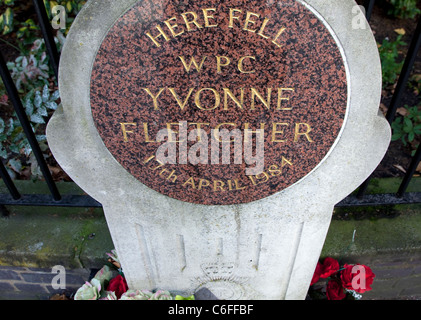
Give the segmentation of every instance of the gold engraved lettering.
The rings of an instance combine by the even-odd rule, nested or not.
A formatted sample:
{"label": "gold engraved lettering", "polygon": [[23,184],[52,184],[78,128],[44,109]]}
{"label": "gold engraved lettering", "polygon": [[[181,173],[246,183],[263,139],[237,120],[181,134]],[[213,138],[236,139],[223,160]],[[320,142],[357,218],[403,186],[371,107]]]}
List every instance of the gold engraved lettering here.
{"label": "gold engraved lettering", "polygon": [[215,12],[216,10],[216,8],[205,8],[207,9],[202,9],[203,13],[204,20],[205,22],[205,27],[211,28],[212,27],[216,27],[219,25],[217,24],[212,25],[209,23],[209,19],[214,19],[214,17],[213,15],[209,15],[208,12],[211,11]]}
{"label": "gold engraved lettering", "polygon": [[[197,21],[198,16],[197,15],[195,12],[185,12],[187,13],[182,13],[181,16],[183,17],[187,30],[187,31],[191,31],[192,29],[191,25],[194,24],[197,28],[201,29],[202,27]],[[188,21],[187,15],[191,15],[193,16],[193,20]]]}
{"label": "gold engraved lettering", "polygon": [[[196,93],[195,98],[195,102],[197,107],[202,110],[212,110],[217,108],[220,104],[220,96],[218,92],[215,89],[211,88],[202,88]],[[206,90],[209,90],[213,92],[215,98],[215,102],[214,106],[209,108],[205,108],[201,105],[200,98],[201,93]]]}
{"label": "gold engraved lettering", "polygon": [[246,18],[243,30],[251,32],[253,32],[253,33],[257,31],[257,29],[253,29],[253,30],[248,28],[249,23],[254,24],[256,23],[256,20],[251,20],[252,15],[253,16],[259,18],[260,16],[260,15],[255,13],[249,12],[247,12],[246,17]]}
{"label": "gold engraved lettering", "polygon": [[183,56],[179,56],[180,59],[184,67],[187,72],[191,72],[190,71],[192,64],[194,65],[198,73],[200,73],[200,72],[207,57],[206,55],[204,58],[203,57],[199,66],[196,61],[196,60],[192,57],[189,64],[187,64]]}
{"label": "gold engraved lettering", "polygon": [[163,163],[158,160],[156,160],[159,164],[155,167],[150,170],[154,171],[164,166],[164,163]]}
{"label": "gold engraved lettering", "polygon": [[264,31],[269,20],[268,18],[265,18],[260,28],[260,29],[257,34],[261,36],[266,39],[270,38],[268,37],[270,36],[264,35]]}
{"label": "gold engraved lettering", "polygon": [[276,165],[271,165],[268,169],[270,175],[274,177],[279,175],[282,174],[282,169],[281,169]]}
{"label": "gold engraved lettering", "polygon": [[237,12],[241,13],[242,11],[238,9],[236,9],[230,8],[229,17],[229,26],[227,27],[232,28],[234,27],[234,19],[239,20],[240,20],[240,17],[239,16],[235,16],[234,13]]}
{"label": "gold engraved lettering", "polygon": [[147,164],[149,162],[156,157],[153,155],[151,156],[144,161],[143,164]]}
{"label": "gold engraved lettering", "polygon": [[186,98],[185,97],[184,102],[180,100],[177,93],[175,92],[174,88],[168,88],[168,89],[171,93],[180,107],[181,110],[183,111],[193,91],[193,88],[190,88]]}
{"label": "gold engraved lettering", "polygon": [[[230,63],[231,62],[229,58],[225,56],[216,56],[217,62],[217,73],[222,73],[221,68],[223,66],[228,66]],[[223,62],[221,62],[222,59],[226,60]]]}
{"label": "gold engraved lettering", "polygon": [[173,18],[168,19],[165,21],[164,22],[170,31],[173,37],[176,37],[184,33],[184,30],[183,30],[178,33],[176,33],[175,29],[179,26],[176,24],[171,25],[169,21],[176,20],[176,17],[171,17]]}
{"label": "gold engraved lettering", "polygon": [[236,98],[232,92],[227,88],[223,88],[224,92],[224,110],[228,110],[228,96],[231,98],[240,109],[243,109],[244,101],[244,89],[242,88],[240,88],[240,93],[241,91],[240,97],[240,101]]}
{"label": "gold engraved lettering", "polygon": [[289,126],[289,124],[287,123],[273,123],[272,138],[272,142],[282,143],[288,141],[286,140],[280,140],[276,139],[276,135],[279,134],[284,134],[284,130],[278,130],[278,126]]}
{"label": "gold engraved lettering", "polygon": [[193,177],[191,177],[183,183],[183,187],[189,185],[194,189],[196,189],[195,183]]}
{"label": "gold engraved lettering", "polygon": [[278,32],[275,37],[272,41],[272,43],[273,43],[280,48],[281,47],[283,46],[275,41],[279,40],[278,39],[286,29],[287,28],[282,27]]}
{"label": "gold engraved lettering", "polygon": [[262,96],[255,88],[251,88],[251,109],[254,110],[255,110],[255,99],[256,95],[257,97],[263,104],[269,111],[270,109],[270,105],[272,88],[267,88],[267,99],[265,100]]}
{"label": "gold engraved lettering", "polygon": [[175,172],[175,170],[172,170],[172,171],[169,176],[168,176],[166,180],[170,181],[174,183],[175,183],[176,179],[177,181],[178,176],[174,174]]}
{"label": "gold engraved lettering", "polygon": [[144,132],[145,136],[145,142],[152,143],[150,142],[155,142],[157,141],[150,140],[149,134],[148,131],[148,125],[147,123],[143,123]]}
{"label": "gold engraved lettering", "polygon": [[223,192],[225,191],[224,188],[225,183],[223,181],[219,180],[215,180],[214,182],[213,180],[213,191],[216,192],[218,188],[219,189]]}
{"label": "gold engraved lettering", "polygon": [[248,74],[250,73],[254,73],[255,71],[256,70],[246,71],[244,70],[243,65],[243,61],[247,58],[255,60],[257,59],[253,56],[244,56],[239,59],[238,66],[238,70],[242,73]]}
{"label": "gold engraved lettering", "polygon": [[137,124],[135,123],[120,123],[123,136],[123,140],[124,142],[128,142],[127,132],[128,133],[133,133],[133,131],[131,131],[127,130],[126,126],[131,125],[131,126],[135,126],[136,128]]}
{"label": "gold engraved lettering", "polygon": [[284,97],[283,94],[284,91],[290,91],[295,92],[295,89],[293,88],[278,88],[278,97],[277,106],[277,110],[292,110],[291,106],[290,108],[285,107],[281,107],[282,101],[288,101],[291,99],[288,97]]}
{"label": "gold engraved lettering", "polygon": [[[309,124],[305,123],[296,123],[295,127],[294,142],[298,142],[299,137],[301,136],[305,136],[309,142],[313,142],[313,141],[309,135],[309,134],[312,130]],[[303,126],[307,129],[306,130],[305,132],[300,132],[300,127]]]}
{"label": "gold engraved lettering", "polygon": [[244,142],[249,142],[249,135],[253,133],[260,133],[260,135],[262,136],[262,140],[264,137],[265,123],[260,123],[260,132],[258,131],[254,131],[249,129],[250,124],[249,123],[245,123],[244,126]]}
{"label": "gold engraved lettering", "polygon": [[246,188],[246,186],[241,187],[240,185],[239,187],[239,184],[238,179],[234,179],[234,184],[233,186],[232,180],[228,180],[227,183],[228,183],[228,187],[229,191],[236,190],[242,190]]}
{"label": "gold engraved lettering", "polygon": [[155,95],[151,92],[149,88],[141,88],[144,90],[150,95],[153,100],[153,102],[154,110],[158,110],[158,104],[157,100],[160,95],[164,90],[166,88],[161,88],[157,94]]}
{"label": "gold engraved lettering", "polygon": [[283,168],[283,167],[287,165],[292,166],[293,166],[293,163],[289,160],[284,157],[282,157],[281,167]]}
{"label": "gold engraved lettering", "polygon": [[198,190],[202,190],[203,187],[208,187],[210,185],[210,181],[205,179],[200,178],[202,179],[199,180],[198,189]]}
{"label": "gold engraved lettering", "polygon": [[159,25],[155,27],[159,32],[157,36],[152,36],[148,31],[146,34],[153,42],[157,47],[160,47],[161,45],[157,40],[158,38],[162,36],[166,41],[169,41],[170,39],[165,33]]}

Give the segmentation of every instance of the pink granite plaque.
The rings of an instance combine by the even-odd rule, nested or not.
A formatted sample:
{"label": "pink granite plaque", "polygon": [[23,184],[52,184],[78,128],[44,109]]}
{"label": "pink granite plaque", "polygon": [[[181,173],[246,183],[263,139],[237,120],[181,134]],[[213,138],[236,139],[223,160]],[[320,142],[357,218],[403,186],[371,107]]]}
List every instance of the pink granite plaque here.
{"label": "pink granite plaque", "polygon": [[[96,127],[106,147],[114,157],[130,174],[155,191],[179,200],[206,205],[221,205],[246,203],[267,197],[290,186],[307,175],[325,158],[337,139],[345,120],[348,98],[346,68],[339,46],[328,28],[319,17],[299,1],[292,0],[276,1],[188,1],[155,0],[138,2],[117,20],[104,39],[96,57],[92,71],[90,92],[92,113]],[[216,129],[242,133],[240,138],[224,145],[231,145],[229,163],[222,159],[223,138],[215,138]],[[173,149],[176,153],[175,162],[164,163],[156,154],[161,146],[168,146],[168,157]],[[252,158],[245,156],[247,141],[254,150],[261,157]],[[212,141],[221,142],[219,157],[212,159],[215,150]],[[173,134],[162,141],[159,133],[170,128]],[[260,165],[263,170],[247,175],[247,169]],[[234,153],[237,141],[242,147],[241,157]],[[259,153],[258,145],[261,140],[264,148],[263,154]]]}

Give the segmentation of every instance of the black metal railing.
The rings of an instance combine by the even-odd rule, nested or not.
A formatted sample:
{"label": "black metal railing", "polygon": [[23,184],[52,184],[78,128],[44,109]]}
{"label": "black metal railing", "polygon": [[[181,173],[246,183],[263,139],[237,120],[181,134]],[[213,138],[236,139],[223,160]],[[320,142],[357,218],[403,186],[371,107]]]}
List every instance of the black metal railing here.
{"label": "black metal railing", "polygon": [[[11,77],[6,64],[0,53],[1,77],[14,108],[35,156],[50,192],[50,194],[20,194],[1,160],[0,162],[0,175],[9,192],[5,194],[0,194],[0,209],[7,205],[36,206],[88,207],[100,207],[102,205],[87,195],[61,195],[53,179],[24,110],[15,85]],[[358,189],[356,194],[351,195],[339,203],[337,207],[351,206],[386,205],[421,203],[421,192],[406,192],[409,184],[421,159],[421,145],[420,145],[396,193],[388,194],[366,194],[371,178],[367,179]],[[399,106],[421,44],[421,20],[420,18],[417,27],[413,34],[413,38],[391,102],[386,117],[391,124]],[[54,40],[52,28],[42,0],[33,0],[39,23],[53,70],[58,80],[59,54]],[[368,21],[370,20],[376,0],[367,0],[364,4]]]}

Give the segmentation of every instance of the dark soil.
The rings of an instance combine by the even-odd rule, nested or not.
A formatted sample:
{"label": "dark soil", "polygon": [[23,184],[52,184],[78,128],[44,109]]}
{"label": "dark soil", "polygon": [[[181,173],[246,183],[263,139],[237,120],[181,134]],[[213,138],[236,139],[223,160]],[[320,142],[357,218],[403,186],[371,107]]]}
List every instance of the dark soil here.
{"label": "dark soil", "polygon": [[[403,40],[409,45],[401,49],[401,59],[403,60],[414,33],[419,16],[414,19],[400,19],[388,16],[386,8],[381,4],[382,0],[376,2],[370,23],[374,35],[378,43],[382,43],[383,39],[388,38],[393,41],[397,36],[396,29],[403,28],[406,32]],[[421,140],[419,136],[411,145],[404,146],[401,141],[391,142],[388,152],[376,171],[373,173],[373,177],[396,177],[403,176],[411,161],[411,154]],[[0,35],[0,51],[6,61],[12,61],[21,53],[16,48],[18,45],[15,32],[10,35]],[[35,21],[37,21],[33,8],[32,1],[20,0],[15,0],[16,7],[20,8],[14,12],[17,14],[16,20],[21,21],[31,18]],[[412,89],[407,86],[399,107],[421,105],[421,97]],[[56,180],[69,180],[66,174],[62,171],[49,152],[48,153],[47,161]],[[394,85],[383,89],[380,108],[385,114],[392,98],[394,91]],[[13,112],[13,106],[0,105],[0,116],[4,119],[10,117]],[[421,55],[419,54],[413,69],[412,74],[421,74]],[[23,174],[18,179],[30,179],[27,174]],[[4,6],[0,6],[0,12],[4,11]],[[359,0],[358,3],[362,4],[363,0]],[[419,5],[421,9],[421,0]]]}

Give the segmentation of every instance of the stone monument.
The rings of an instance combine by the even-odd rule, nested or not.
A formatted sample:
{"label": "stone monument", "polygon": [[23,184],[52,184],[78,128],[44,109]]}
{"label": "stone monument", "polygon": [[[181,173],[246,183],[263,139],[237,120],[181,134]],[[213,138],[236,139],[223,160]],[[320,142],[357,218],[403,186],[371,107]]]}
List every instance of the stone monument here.
{"label": "stone monument", "polygon": [[333,207],[362,183],[381,161],[390,140],[390,127],[378,112],[381,90],[381,67],[374,38],[364,17],[355,27],[354,20],[361,19],[362,13],[354,1],[290,0],[268,1],[104,0],[88,1],[71,28],[61,58],[59,82],[62,104],[48,124],[47,133],[50,148],[61,166],[78,185],[103,205],[105,216],[129,286],[133,289],[161,289],[187,295],[206,290],[212,297],[220,299],[304,299],[306,294],[330,224]]}

